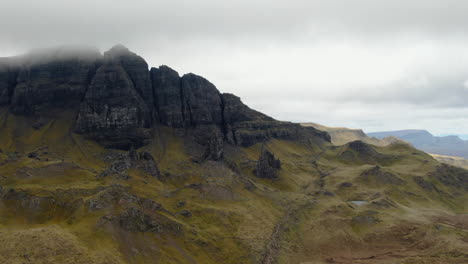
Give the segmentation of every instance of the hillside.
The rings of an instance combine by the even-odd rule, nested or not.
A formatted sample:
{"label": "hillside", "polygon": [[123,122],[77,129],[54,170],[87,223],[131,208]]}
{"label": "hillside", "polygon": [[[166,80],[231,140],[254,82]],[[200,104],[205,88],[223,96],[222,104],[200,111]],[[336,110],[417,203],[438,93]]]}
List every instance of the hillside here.
{"label": "hillside", "polygon": [[310,122],[307,123],[301,123],[302,126],[307,127],[313,127],[321,131],[325,131],[329,134],[331,138],[331,142],[336,145],[343,145],[347,143],[352,141],[359,140],[364,142],[368,144],[379,146],[385,146],[400,140],[392,136],[381,138],[371,137],[366,134],[362,129],[352,129],[341,127],[330,127]]}
{"label": "hillside", "polygon": [[206,79],[194,74],[181,75],[166,66],[150,69],[142,58],[119,45],[102,54],[91,51],[49,51],[37,61],[29,55],[0,59],[0,263],[296,263],[468,263],[468,249],[468,171],[440,163],[429,155],[401,142],[383,146],[372,145],[359,140],[335,146],[327,132],[293,123],[278,121],[247,106],[235,95],[222,93]]}
{"label": "hillside", "polygon": [[[365,134],[361,129],[352,129],[341,127],[329,127],[322,125],[314,123],[309,122],[300,124],[305,127],[313,127],[322,131],[326,131],[331,137],[331,142],[335,145],[343,145],[350,142],[358,140],[362,141],[368,144],[379,146],[387,146],[393,143],[405,143],[407,142],[393,136],[387,136],[381,139],[374,137],[370,137]],[[468,160],[460,157],[447,156],[436,154],[430,154],[432,157],[442,163],[463,168],[468,170]],[[394,133],[398,135],[403,135],[406,133],[402,131],[402,133]]]}
{"label": "hillside", "polygon": [[468,160],[460,157],[447,156],[435,154],[431,154],[435,159],[443,163],[445,163],[451,165],[460,167],[466,169],[468,169]]}
{"label": "hillside", "polygon": [[399,138],[412,144],[417,148],[429,153],[440,154],[438,155],[454,156],[459,157],[468,158],[468,141],[463,140],[456,136],[448,136],[440,137],[434,136],[427,131],[423,130],[401,130],[397,131],[393,131],[379,132],[368,133],[369,136],[378,138],[380,139],[385,137],[392,136]]}

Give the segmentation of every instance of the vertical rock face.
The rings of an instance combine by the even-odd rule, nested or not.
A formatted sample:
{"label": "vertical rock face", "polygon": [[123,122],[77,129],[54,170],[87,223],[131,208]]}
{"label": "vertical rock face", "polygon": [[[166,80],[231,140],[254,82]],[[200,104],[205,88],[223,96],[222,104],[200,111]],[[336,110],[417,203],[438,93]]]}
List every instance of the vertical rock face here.
{"label": "vertical rock face", "polygon": [[125,47],[121,45],[116,45],[108,51],[104,53],[105,60],[111,61],[115,63],[120,63],[127,73],[134,86],[134,87],[146,103],[147,106],[151,111],[153,107],[153,94],[149,70],[148,65],[145,60],[136,54],[130,51]]}
{"label": "vertical rock face", "polygon": [[232,94],[226,93],[222,94],[224,109],[223,113],[225,122],[227,124],[234,124],[239,122],[252,121],[274,121],[274,119],[264,114],[257,111],[253,110],[243,103],[240,98]]}
{"label": "vertical rock face", "polygon": [[186,126],[208,125],[212,124],[217,125],[223,124],[222,109],[221,95],[214,85],[204,78],[193,74],[186,74],[181,79],[181,83],[183,102],[182,109],[185,119]]}
{"label": "vertical rock face", "polygon": [[16,79],[15,85],[10,104],[11,111],[16,114],[37,114],[44,113],[48,110],[54,108],[70,108],[74,106],[78,106],[87,89],[89,83],[96,70],[100,55],[96,50],[62,50],[48,51],[43,54],[37,54],[27,55],[21,59],[21,66]]}
{"label": "vertical rock face", "polygon": [[250,108],[241,102],[240,98],[231,94],[223,94],[223,116],[224,122],[225,138],[229,143],[247,147],[258,143],[267,141],[271,138],[275,138],[291,140],[295,140],[312,136],[321,138],[326,141],[330,141],[328,134],[314,129],[307,129],[300,127],[300,125],[287,122],[281,122]]}
{"label": "vertical rock face", "polygon": [[106,146],[122,149],[127,149],[144,145],[149,137],[149,133],[145,129],[151,127],[151,113],[146,104],[135,88],[131,79],[121,64],[111,61],[107,61],[98,70],[89,88],[81,105],[80,110],[76,124],[76,132],[84,134]]}
{"label": "vertical rock face", "polygon": [[182,106],[181,83],[179,74],[177,72],[166,66],[161,66],[158,68],[151,68],[151,75],[154,97],[154,102],[160,123],[172,127],[180,128],[185,126],[185,119],[182,110]]}
{"label": "vertical rock face", "polygon": [[18,73],[18,68],[14,66],[8,58],[0,58],[0,106],[7,105],[10,103],[10,98],[14,88],[16,84],[16,80]]}
{"label": "vertical rock face", "polygon": [[107,147],[123,149],[137,148],[149,142],[151,138],[151,129],[158,125],[182,129],[187,139],[198,144],[196,153],[200,159],[222,159],[225,142],[242,146],[249,146],[266,141],[271,138],[295,139],[308,135],[320,136],[327,141],[326,135],[322,135],[315,130],[302,128],[297,124],[277,121],[261,113],[251,109],[241,102],[240,98],[230,94],[221,94],[215,86],[203,77],[191,73],[180,77],[178,73],[166,66],[149,69],[145,60],[121,45],[117,45],[102,55],[95,49],[84,48],[64,48],[47,50],[13,58],[0,58],[0,106],[8,105],[12,113],[19,115],[32,115],[38,117],[54,115],[54,109],[78,111],[74,131],[98,142]]}
{"label": "vertical rock face", "polygon": [[281,167],[281,163],[279,159],[276,159],[274,155],[269,151],[264,148],[262,148],[261,154],[257,163],[255,173],[257,177],[262,178],[270,179],[274,179],[278,178],[278,171],[279,171]]}

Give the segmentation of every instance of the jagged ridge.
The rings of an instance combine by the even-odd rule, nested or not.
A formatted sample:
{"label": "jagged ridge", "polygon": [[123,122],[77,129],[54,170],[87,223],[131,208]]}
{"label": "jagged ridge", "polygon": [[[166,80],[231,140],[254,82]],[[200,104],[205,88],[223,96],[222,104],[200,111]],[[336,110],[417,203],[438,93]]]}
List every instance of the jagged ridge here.
{"label": "jagged ridge", "polygon": [[215,86],[203,77],[191,73],[181,76],[167,65],[149,69],[144,59],[121,45],[117,45],[102,55],[94,49],[57,49],[11,58],[0,58],[0,106],[8,106],[12,114],[45,118],[54,115],[54,111],[66,109],[76,112],[76,120],[74,131],[98,142],[107,147],[122,149],[138,148],[148,143],[152,137],[152,131],[159,126],[166,126],[183,130],[185,135],[192,135],[196,142],[207,147],[205,158],[218,159],[222,157],[224,141],[234,145],[248,146],[271,138],[296,139],[306,136],[317,136],[325,140],[330,140],[327,134],[312,128],[303,128],[297,124],[277,121],[270,117],[249,108],[236,95],[220,93]]}

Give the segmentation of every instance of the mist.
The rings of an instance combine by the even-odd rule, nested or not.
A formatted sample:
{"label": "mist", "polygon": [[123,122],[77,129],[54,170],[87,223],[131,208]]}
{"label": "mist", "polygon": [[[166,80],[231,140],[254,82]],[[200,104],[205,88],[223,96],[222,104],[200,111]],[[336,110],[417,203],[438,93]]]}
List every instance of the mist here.
{"label": "mist", "polygon": [[0,56],[10,56],[27,53],[36,54],[34,60],[51,60],[43,56],[49,47],[74,46],[89,48],[65,49],[54,56],[59,58],[87,54],[97,56],[119,42],[144,58],[150,66],[168,65],[181,73],[193,72],[203,76],[212,82],[223,92],[233,93],[241,97],[246,104],[278,119],[299,122],[316,122],[331,126],[346,126],[370,131],[408,129],[426,129],[435,134],[468,134],[467,82],[468,78],[468,19],[465,13],[468,7],[468,2],[452,0],[379,1],[363,0],[352,1],[324,0],[266,1],[262,0],[225,2],[211,0],[197,1],[173,1],[169,2],[140,0],[66,1],[47,0],[33,2],[19,1],[2,3],[0,37]]}

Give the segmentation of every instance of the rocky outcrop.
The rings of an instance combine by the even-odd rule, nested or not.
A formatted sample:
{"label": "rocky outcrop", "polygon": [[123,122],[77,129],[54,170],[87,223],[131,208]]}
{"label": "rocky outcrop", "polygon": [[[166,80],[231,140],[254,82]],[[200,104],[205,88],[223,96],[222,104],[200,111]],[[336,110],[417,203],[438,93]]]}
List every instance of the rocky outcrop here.
{"label": "rocky outcrop", "polygon": [[34,115],[45,115],[50,114],[50,109],[58,108],[65,109],[63,108],[72,109],[78,106],[85,93],[92,78],[98,66],[101,55],[95,49],[83,50],[77,50],[57,49],[59,50],[49,51],[44,54],[40,53],[38,54],[34,53],[17,59],[17,63],[20,65],[15,81],[10,80],[10,83],[14,83],[14,89],[10,92],[11,96],[10,105],[11,111],[16,114]]}
{"label": "rocky outcrop", "polygon": [[298,140],[311,137],[318,137],[325,141],[330,142],[330,136],[325,132],[320,131],[311,127],[304,128],[297,124],[278,121],[264,114],[254,110],[245,105],[237,96],[227,93],[222,95],[223,101],[223,117],[225,124],[225,138],[229,143],[247,147],[260,142],[264,142],[272,138],[291,140]]}
{"label": "rocky outcrop", "polygon": [[152,200],[135,195],[130,193],[130,188],[119,185],[113,185],[108,187],[96,194],[86,200],[85,204],[86,208],[90,211],[97,211],[111,208],[116,205],[123,206],[137,206],[149,212],[166,211],[162,206],[162,205]]}
{"label": "rocky outcrop", "polygon": [[361,179],[365,182],[371,184],[384,184],[401,185],[405,183],[405,181],[401,179],[394,174],[390,172],[384,170],[379,166],[374,166],[373,168],[363,171],[360,175]]}
{"label": "rocky outcrop", "polygon": [[73,196],[60,190],[56,193],[45,195],[33,195],[26,191],[19,189],[9,189],[2,192],[0,191],[0,207],[11,212],[18,216],[26,216],[31,223],[32,221],[42,222],[50,220],[55,217],[52,212],[61,211],[62,213],[61,217],[66,218],[72,215],[77,209],[81,207],[83,203],[82,199]]}
{"label": "rocky outcrop", "polygon": [[452,166],[445,164],[441,164],[437,169],[429,174],[430,177],[435,179],[439,181],[446,186],[467,191],[468,191],[468,171],[464,169],[458,167]]}
{"label": "rocky outcrop", "polygon": [[182,110],[185,117],[185,121],[186,125],[194,126],[205,125],[222,125],[223,123],[221,99],[221,95],[215,86],[203,77],[193,74],[186,74],[181,78],[182,102]]}
{"label": "rocky outcrop", "polygon": [[234,124],[242,122],[251,121],[275,121],[274,119],[264,114],[254,110],[250,108],[242,102],[239,97],[229,93],[222,94],[224,108],[223,106],[223,117],[226,124]]}
{"label": "rocky outcrop", "polygon": [[142,98],[136,90],[132,80],[121,64],[111,60],[106,62],[98,70],[87,92],[81,105],[76,124],[75,131],[97,141],[107,147],[122,149],[129,149],[133,147],[137,148],[147,143],[150,137],[150,133],[146,128],[151,128],[151,112]]}
{"label": "rocky outcrop", "polygon": [[339,147],[339,148],[343,149],[339,155],[340,160],[346,163],[353,164],[368,164],[386,166],[395,162],[401,158],[400,156],[381,153],[377,151],[377,147],[363,142],[364,141],[356,140],[344,145]]}
{"label": "rocky outcrop", "polygon": [[146,103],[146,106],[152,111],[154,105],[153,100],[153,91],[150,76],[148,69],[148,65],[145,60],[136,54],[130,51],[125,47],[119,44],[113,47],[108,51],[104,53],[104,58],[109,61],[113,63],[120,64],[128,75],[134,87],[139,94]]}
{"label": "rocky outcrop", "polygon": [[12,63],[11,59],[5,58],[0,58],[0,106],[9,105],[13,91],[15,86],[18,73],[18,68]]}
{"label": "rocky outcrop", "polygon": [[255,175],[260,178],[270,179],[274,179],[278,178],[278,172],[281,168],[281,163],[279,159],[276,159],[274,155],[269,151],[265,148],[262,148],[261,154],[257,163],[255,171]]}
{"label": "rocky outcrop", "polygon": [[156,163],[154,159],[150,153],[146,152],[138,152],[131,150],[128,154],[116,153],[110,153],[103,159],[111,164],[102,172],[97,177],[108,177],[110,176],[119,179],[127,180],[130,178],[129,173],[129,169],[135,169],[140,171],[146,174],[156,178],[160,176],[160,172]]}
{"label": "rocky outcrop", "polygon": [[172,69],[166,66],[161,66],[158,68],[152,68],[151,71],[152,86],[154,95],[154,100],[157,113],[160,123],[170,127],[180,128],[185,126],[185,118],[182,111],[182,104],[181,83],[179,74]]}
{"label": "rocky outcrop", "polygon": [[[297,124],[281,122],[254,110],[243,104],[239,97],[231,94],[221,94],[215,86],[203,77],[190,73],[180,77],[177,72],[166,66],[149,69],[144,59],[121,45],[117,45],[102,55],[94,49],[61,49],[42,51],[16,58],[0,59],[0,105],[8,105],[13,113],[19,115],[27,115],[42,118],[66,109],[70,109],[77,114],[73,131],[97,142],[105,147],[126,150],[143,146],[151,141],[153,128],[160,126],[166,126],[177,129],[177,134],[185,136],[204,148],[196,160],[222,160],[225,143],[247,147],[274,138],[293,140],[317,137],[330,142],[328,134],[312,128],[304,128]],[[37,126],[45,123],[41,120]]]}

